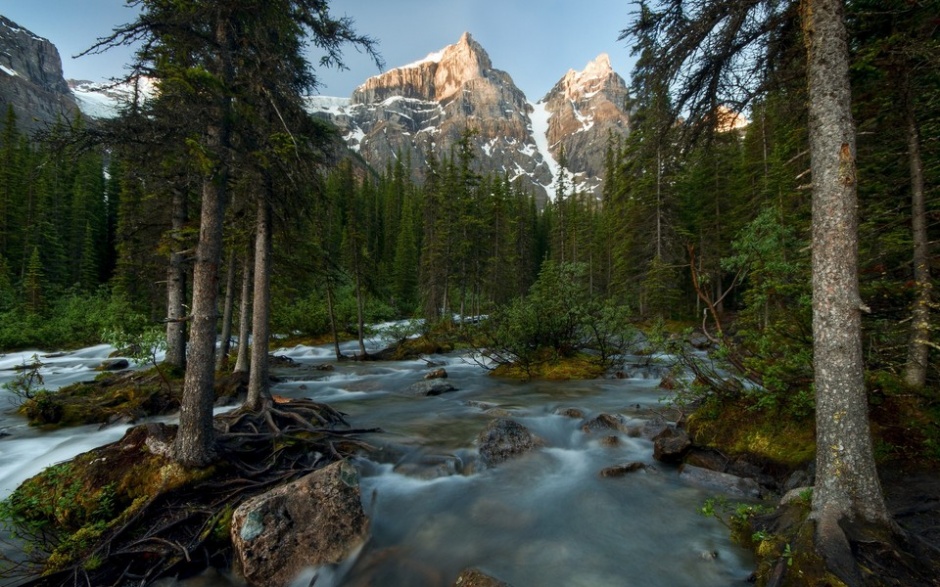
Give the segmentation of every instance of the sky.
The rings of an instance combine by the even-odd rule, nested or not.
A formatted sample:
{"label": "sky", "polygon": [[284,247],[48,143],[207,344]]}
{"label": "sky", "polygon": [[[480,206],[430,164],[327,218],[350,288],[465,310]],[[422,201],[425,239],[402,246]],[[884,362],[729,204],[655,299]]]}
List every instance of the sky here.
{"label": "sky", "polygon": [[[634,9],[631,0],[427,0],[334,0],[329,4],[332,15],[352,17],[357,32],[375,38],[387,69],[411,63],[458,41],[465,30],[487,51],[495,68],[508,72],[518,86],[533,103],[543,97],[569,69],[580,70],[601,53],[608,53],[615,71],[628,80],[633,61],[627,42],[617,40],[620,31],[629,25]],[[0,0],[0,13],[30,31],[53,42],[59,48],[66,78],[99,81],[122,75],[132,52],[113,50],[106,54],[72,58],[115,27],[133,20],[135,13],[124,5],[123,0]],[[380,71],[370,59],[348,46],[343,54],[348,71],[318,68],[319,54],[312,52],[309,57],[321,86],[318,91],[321,95],[348,97],[357,86]]]}

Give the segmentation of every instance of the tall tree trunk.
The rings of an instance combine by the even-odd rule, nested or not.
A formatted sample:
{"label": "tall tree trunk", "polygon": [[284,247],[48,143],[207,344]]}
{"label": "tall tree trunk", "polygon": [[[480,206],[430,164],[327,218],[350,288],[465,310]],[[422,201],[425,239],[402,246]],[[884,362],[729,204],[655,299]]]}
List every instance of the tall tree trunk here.
{"label": "tall tree trunk", "polygon": [[813,184],[812,261],[814,378],[816,390],[817,466],[811,517],[816,523],[816,546],[830,569],[849,585],[860,584],[860,576],[852,557],[842,523],[855,521],[888,526],[892,524],[884,502],[874,460],[864,383],[861,335],[861,312],[865,309],[859,294],[857,270],[858,256],[855,130],[850,108],[851,96],[848,72],[848,55],[842,0],[804,0],[800,8],[808,55],[809,135]]}
{"label": "tall tree trunk", "polygon": [[[190,335],[189,355],[180,410],[179,426],[174,447],[174,459],[184,466],[199,467],[208,465],[215,457],[213,419],[215,356],[217,338],[219,269],[221,259],[224,216],[229,176],[229,150],[231,142],[230,116],[231,98],[222,94],[210,110],[210,119],[206,128],[206,145],[209,153],[217,159],[214,169],[203,178],[199,239],[197,244],[193,280],[192,323]],[[219,18],[215,25],[214,38],[219,48],[217,71],[224,87],[228,88],[233,77],[232,42],[227,20]]]}
{"label": "tall tree trunk", "polygon": [[221,253],[223,216],[226,191],[227,174],[223,168],[204,182],[199,241],[197,246],[193,282],[192,324],[190,338],[189,360],[184,382],[184,388],[180,411],[179,427],[174,448],[174,458],[184,466],[199,467],[208,465],[214,458],[214,432],[212,422],[213,417],[215,360],[218,314],[217,310],[218,278]]}
{"label": "tall tree trunk", "polygon": [[219,350],[216,367],[217,371],[225,371],[228,367],[230,348],[231,350],[231,337],[233,318],[235,275],[236,258],[234,248],[230,251],[226,271],[227,273],[226,278],[225,297]]}
{"label": "tall tree trunk", "polygon": [[357,307],[358,341],[360,353],[363,358],[366,356],[366,349],[364,343],[364,311],[363,294],[361,284],[361,276],[358,267],[355,273],[355,291]]}
{"label": "tall tree trunk", "polygon": [[337,322],[335,312],[335,301],[334,282],[331,275],[327,275],[326,281],[327,283],[327,306],[330,324],[331,333],[336,359],[341,361],[344,357],[341,351],[339,343]]}
{"label": "tall tree trunk", "polygon": [[249,376],[248,396],[245,404],[249,409],[258,410],[271,398],[268,377],[269,368],[268,351],[270,316],[271,210],[266,195],[258,203],[255,242],[254,285],[252,330],[251,361]]}
{"label": "tall tree trunk", "polygon": [[236,362],[233,372],[238,373],[247,373],[249,369],[249,342],[251,326],[251,311],[252,257],[249,250],[244,259],[239,314],[239,329]]}
{"label": "tall tree trunk", "polygon": [[904,79],[904,94],[905,126],[907,137],[911,185],[912,211],[913,266],[916,293],[912,314],[912,322],[907,363],[904,373],[904,382],[914,387],[923,387],[926,381],[929,353],[930,323],[931,279],[929,264],[929,242],[927,228],[923,161],[920,149],[920,137],[910,85],[909,74]]}
{"label": "tall tree trunk", "polygon": [[176,250],[175,242],[180,232],[184,229],[187,218],[186,199],[185,193],[181,190],[174,189],[172,198],[171,239],[174,243],[167,270],[167,300],[166,349],[165,362],[183,370],[186,366],[186,321],[185,317],[186,289],[186,271],[184,254]]}

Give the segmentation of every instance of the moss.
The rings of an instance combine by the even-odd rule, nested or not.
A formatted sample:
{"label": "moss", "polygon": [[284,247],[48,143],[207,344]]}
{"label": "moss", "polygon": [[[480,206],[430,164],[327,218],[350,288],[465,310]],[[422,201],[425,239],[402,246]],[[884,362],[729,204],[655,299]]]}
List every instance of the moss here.
{"label": "moss", "polygon": [[750,410],[740,404],[728,402],[721,405],[713,406],[706,412],[696,412],[689,418],[688,429],[698,445],[719,450],[727,454],[749,454],[769,463],[795,469],[811,461],[815,455],[815,426],[811,420],[800,420],[773,412]]}
{"label": "moss", "polygon": [[[92,381],[74,383],[55,392],[42,391],[22,404],[19,411],[28,418],[30,425],[51,429],[73,426],[108,423],[116,421],[132,422],[144,417],[174,413],[179,409],[182,393],[183,372],[165,365],[147,370],[100,374]],[[247,382],[246,374],[231,374],[217,379],[216,392],[219,397],[235,395],[245,390]]]}
{"label": "moss", "polygon": [[578,353],[576,356],[559,358],[555,360],[542,362],[528,367],[516,364],[499,365],[491,375],[513,379],[526,380],[532,379],[564,381],[569,380],[580,380],[595,379],[603,376],[606,371],[605,367],[597,362],[595,357]]}
{"label": "moss", "polygon": [[52,466],[21,484],[0,506],[0,518],[11,527],[17,528],[20,536],[27,540],[46,540],[33,544],[34,549],[49,553],[42,570],[46,575],[80,563],[86,568],[96,566],[95,551],[105,532],[112,528],[123,526],[156,497],[209,479],[217,472],[217,468],[189,469],[150,452],[145,443],[148,433],[146,426],[132,429],[118,442],[79,455],[69,462]]}

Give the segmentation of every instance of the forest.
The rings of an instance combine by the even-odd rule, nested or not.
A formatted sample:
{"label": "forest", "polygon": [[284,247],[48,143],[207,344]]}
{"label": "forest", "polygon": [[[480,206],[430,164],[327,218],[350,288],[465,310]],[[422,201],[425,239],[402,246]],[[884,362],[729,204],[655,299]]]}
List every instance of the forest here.
{"label": "forest", "polygon": [[[222,372],[251,368],[248,406],[269,406],[266,356],[282,340],[338,341],[363,337],[370,323],[413,318],[426,336],[461,336],[511,363],[558,361],[636,328],[669,341],[694,328],[710,340],[720,361],[743,386],[703,370],[684,393],[702,413],[759,414],[812,428],[820,391],[814,373],[814,258],[820,247],[814,231],[813,112],[812,61],[806,59],[808,16],[793,2],[699,2],[685,14],[679,1],[639,5],[639,19],[623,32],[640,61],[632,73],[630,134],[608,137],[603,197],[581,193],[562,175],[556,180],[556,199],[540,207],[530,193],[504,176],[479,173],[467,130],[446,158],[426,157],[423,178],[410,177],[405,161],[374,170],[344,148],[335,130],[305,114],[300,99],[317,81],[299,52],[306,35],[325,53],[321,66],[341,65],[343,46],[367,51],[380,61],[374,41],[328,13],[326,2],[270,2],[264,10],[247,10],[238,2],[144,2],[145,17],[118,30],[96,49],[145,38],[133,71],[157,79],[158,96],[128,104],[119,118],[101,125],[66,119],[36,138],[20,133],[11,108],[0,127],[0,349],[60,349],[159,333],[168,363],[186,371],[181,430],[192,425],[192,445],[176,445],[180,462],[200,467],[213,459],[204,417],[212,402],[196,392]],[[874,411],[894,394],[915,398],[908,437],[877,440],[876,458],[940,462],[940,368],[935,287],[940,229],[940,52],[936,0],[851,0],[844,3],[845,42],[857,165],[857,270],[864,391]],[[568,321],[549,333],[547,324],[557,315]]]}

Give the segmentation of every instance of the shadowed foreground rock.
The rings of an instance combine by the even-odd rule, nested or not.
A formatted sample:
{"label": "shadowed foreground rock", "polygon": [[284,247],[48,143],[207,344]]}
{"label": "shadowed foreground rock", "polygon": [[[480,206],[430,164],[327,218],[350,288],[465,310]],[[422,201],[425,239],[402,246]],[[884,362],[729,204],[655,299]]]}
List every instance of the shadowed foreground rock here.
{"label": "shadowed foreground rock", "polygon": [[685,431],[680,429],[667,428],[654,438],[654,458],[662,462],[679,463],[682,459],[691,446],[691,441],[688,435]]}
{"label": "shadowed foreground rock", "polygon": [[345,461],[340,461],[308,475],[294,482],[248,500],[236,509],[232,518],[231,534],[237,564],[247,582],[254,587],[284,587],[306,567],[341,562],[366,540],[369,524],[361,506],[358,476],[353,467]]}
{"label": "shadowed foreground rock", "polygon": [[684,463],[680,469],[680,479],[695,486],[718,491],[741,498],[756,499],[760,497],[761,491],[760,486],[756,480],[702,468]]}

